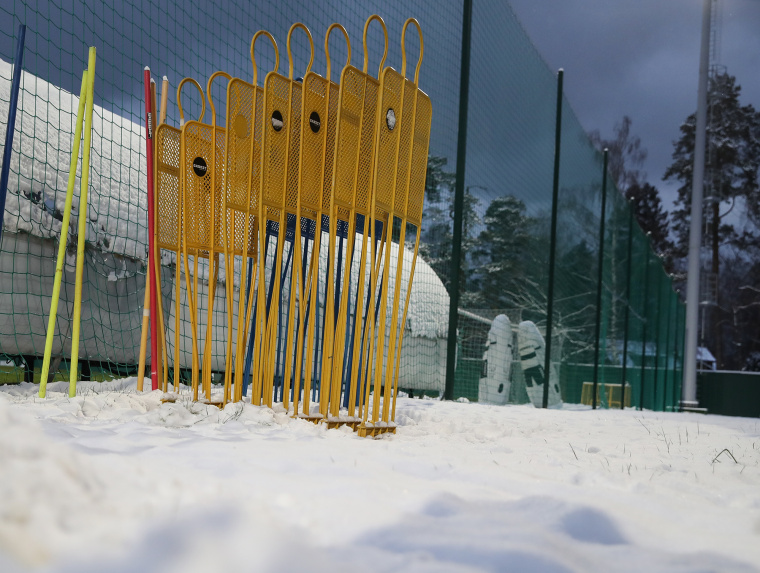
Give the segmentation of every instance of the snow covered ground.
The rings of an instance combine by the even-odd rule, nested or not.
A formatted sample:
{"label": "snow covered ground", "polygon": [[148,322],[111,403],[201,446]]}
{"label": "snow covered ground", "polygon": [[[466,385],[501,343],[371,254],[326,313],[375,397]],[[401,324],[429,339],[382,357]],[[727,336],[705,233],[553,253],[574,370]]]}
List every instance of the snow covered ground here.
{"label": "snow covered ground", "polygon": [[293,571],[637,571],[760,571],[760,420],[687,414],[571,409],[543,411],[527,406],[492,406],[401,398],[397,408],[398,434],[375,440],[357,438],[349,429],[331,430],[289,417],[284,412],[231,403],[225,410],[189,403],[161,404],[159,392],[136,394],[134,378],[106,384],[81,383],[78,397],[69,400],[63,384],[48,385],[48,398],[40,401],[32,384],[0,388],[0,571],[128,572]]}

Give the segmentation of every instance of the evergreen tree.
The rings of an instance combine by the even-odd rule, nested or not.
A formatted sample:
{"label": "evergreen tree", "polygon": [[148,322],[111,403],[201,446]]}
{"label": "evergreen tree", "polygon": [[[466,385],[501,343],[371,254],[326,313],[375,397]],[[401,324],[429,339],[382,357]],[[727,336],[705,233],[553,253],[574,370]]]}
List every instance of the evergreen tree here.
{"label": "evergreen tree", "polygon": [[478,268],[480,277],[479,294],[483,307],[500,309],[515,308],[514,293],[525,287],[528,276],[527,264],[529,255],[528,250],[531,238],[530,228],[534,221],[525,214],[526,210],[525,204],[519,199],[510,195],[495,198],[487,208],[483,221],[485,229],[480,233],[474,253],[476,260],[483,265]]}
{"label": "evergreen tree", "polygon": [[[724,360],[738,347],[746,346],[744,340],[749,334],[733,331],[733,335],[740,337],[724,345],[734,318],[731,308],[723,304],[727,293],[742,288],[740,276],[722,276],[726,273],[737,274],[730,267],[746,262],[752,254],[749,250],[737,255],[733,265],[721,264],[721,259],[729,256],[728,246],[753,247],[755,256],[760,248],[760,217],[755,216],[760,196],[758,173],[760,166],[760,115],[752,105],[740,105],[741,88],[734,77],[724,72],[710,78],[708,90],[708,119],[706,145],[704,192],[705,197],[704,222],[711,256],[707,274],[707,284],[715,285],[715,291],[701,294],[711,302],[706,342],[716,356],[719,367],[736,367],[744,358],[737,356],[728,362]],[[677,180],[680,184],[673,219],[676,242],[676,254],[685,260],[688,250],[696,122],[696,114],[691,114],[681,126],[681,137],[674,143],[673,162],[664,175],[664,180]],[[755,222],[755,228],[738,230],[726,218],[737,205],[744,208],[749,215],[748,221]],[[722,288],[729,284],[733,285],[722,295]],[[724,346],[732,351],[724,353]]]}
{"label": "evergreen tree", "polygon": [[671,274],[673,270],[673,257],[674,245],[669,236],[668,214],[663,207],[659,192],[655,187],[647,183],[630,186],[625,194],[635,215],[637,221],[640,227],[645,233],[649,233],[654,251],[664,259],[666,270]]}
{"label": "evergreen tree", "polygon": [[[737,85],[735,77],[726,73],[716,75],[710,79],[708,97],[709,107],[707,133],[707,148],[705,162],[705,197],[710,199],[706,203],[705,215],[713,258],[713,270],[717,273],[720,245],[735,241],[738,237],[734,227],[722,221],[737,200],[744,200],[748,206],[757,204],[760,195],[758,183],[758,169],[760,165],[760,115],[751,104],[742,106],[739,101],[741,86]],[[688,244],[696,123],[696,114],[691,114],[680,127],[681,137],[674,143],[673,162],[664,175],[664,180],[676,180],[680,182],[673,219],[678,254],[685,258],[688,248]]]}
{"label": "evergreen tree", "polygon": [[[426,201],[424,227],[421,239],[420,252],[422,256],[430,265],[448,290],[450,285],[451,260],[453,245],[453,231],[455,180],[455,174],[445,171],[446,158],[430,156],[428,161],[426,185]],[[470,271],[473,249],[476,241],[475,234],[481,223],[477,210],[481,200],[471,192],[472,187],[466,187],[464,197],[462,240],[462,256],[459,274],[460,301],[464,307],[472,304],[471,291],[477,288],[477,282]]]}

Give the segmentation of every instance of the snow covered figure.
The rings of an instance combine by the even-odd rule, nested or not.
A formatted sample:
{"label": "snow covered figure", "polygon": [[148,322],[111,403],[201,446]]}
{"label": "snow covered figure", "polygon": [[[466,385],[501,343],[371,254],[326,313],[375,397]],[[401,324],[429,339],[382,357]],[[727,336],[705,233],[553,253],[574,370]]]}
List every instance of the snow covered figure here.
{"label": "snow covered figure", "polygon": [[479,381],[479,388],[478,401],[483,403],[503,405],[508,401],[510,389],[510,371],[512,362],[513,346],[513,332],[509,318],[503,314],[495,318],[489,331],[484,356],[483,374]]}
{"label": "snow covered figure", "polygon": [[[543,401],[544,384],[546,380],[544,369],[545,359],[545,342],[534,322],[524,321],[519,324],[518,333],[518,348],[528,396],[535,407],[542,407]],[[562,404],[557,372],[552,368],[550,379],[548,407],[558,407]]]}

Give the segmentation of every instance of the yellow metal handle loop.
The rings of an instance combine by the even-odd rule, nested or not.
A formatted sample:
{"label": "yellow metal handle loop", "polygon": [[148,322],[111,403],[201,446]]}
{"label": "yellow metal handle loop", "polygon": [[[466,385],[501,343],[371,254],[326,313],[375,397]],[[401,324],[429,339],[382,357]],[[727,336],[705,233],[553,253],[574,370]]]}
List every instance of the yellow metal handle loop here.
{"label": "yellow metal handle loop", "polygon": [[275,65],[272,71],[276,72],[279,68],[279,52],[277,44],[273,36],[268,31],[260,30],[253,37],[251,42],[250,51],[251,59],[253,67],[253,84],[257,86],[257,67],[254,52],[255,43],[259,36],[264,35],[270,40],[274,48],[275,54]]}
{"label": "yellow metal handle loop", "polygon": [[402,51],[402,76],[406,78],[406,62],[405,39],[406,30],[409,24],[413,23],[416,27],[418,31],[420,43],[420,53],[417,65],[415,70],[414,83],[416,86],[418,83],[418,78],[424,51],[424,43],[422,31],[418,21],[414,18],[408,18],[403,26],[401,43]]}
{"label": "yellow metal handle loop", "polygon": [[384,51],[378,70],[378,78],[379,80],[388,52],[388,35],[386,26],[383,20],[379,15],[376,14],[369,17],[364,26],[363,38],[364,58],[363,72],[368,74],[368,65],[369,57],[367,45],[367,34],[370,23],[374,20],[378,21],[382,27],[384,36]]}
{"label": "yellow metal handle loop", "polygon": [[344,27],[338,23],[333,23],[328,29],[325,36],[325,44],[324,42],[327,65],[326,69],[327,71],[326,78],[329,82],[331,79],[331,63],[329,51],[329,38],[333,29],[340,29],[345,38],[347,46],[347,57],[346,66],[350,65],[351,59],[351,45],[348,34]]}
{"label": "yellow metal handle loop", "polygon": [[185,122],[183,110],[181,102],[181,95],[182,89],[185,83],[189,82],[195,85],[201,96],[202,108],[198,121],[201,122],[205,114],[205,109],[206,103],[202,88],[196,80],[192,78],[184,78],[179,84],[177,90],[177,99],[180,117],[180,127],[182,127]]}
{"label": "yellow metal handle loop", "polygon": [[207,95],[209,103],[211,108],[212,116],[212,120],[215,124],[216,119],[215,112],[215,107],[212,98],[212,94],[211,90],[212,84],[215,79],[220,76],[225,77],[229,82],[232,78],[227,72],[221,71],[217,71],[211,75],[207,83]]}
{"label": "yellow metal handle loop", "polygon": [[313,62],[314,56],[314,46],[312,36],[308,28],[303,24],[299,22],[293,24],[289,30],[287,37],[287,49],[289,60],[289,79],[293,80],[293,62],[291,48],[291,38],[293,31],[297,28],[303,29],[307,36],[310,44],[310,59],[305,72],[308,73]]}

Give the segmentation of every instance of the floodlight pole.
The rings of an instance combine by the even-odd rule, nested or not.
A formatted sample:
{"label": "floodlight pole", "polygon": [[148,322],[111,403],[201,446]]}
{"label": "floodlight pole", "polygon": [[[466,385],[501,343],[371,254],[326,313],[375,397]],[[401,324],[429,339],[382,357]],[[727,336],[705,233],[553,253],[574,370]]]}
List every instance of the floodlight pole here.
{"label": "floodlight pole", "polygon": [[703,185],[706,149],[707,97],[709,58],[709,43],[711,24],[711,0],[704,0],[700,57],[698,95],[691,204],[691,214],[689,240],[685,330],[686,336],[681,410],[698,407],[696,392],[696,381],[700,261],[702,227]]}
{"label": "floodlight pole", "polygon": [[450,285],[449,294],[450,298],[445,387],[444,392],[444,400],[454,400],[454,383],[455,379],[459,294],[459,270],[461,262],[461,251],[465,182],[467,124],[471,38],[472,0],[464,0],[463,8],[462,48],[460,79],[459,125],[458,130],[456,180],[455,189],[452,257],[450,271]]}

